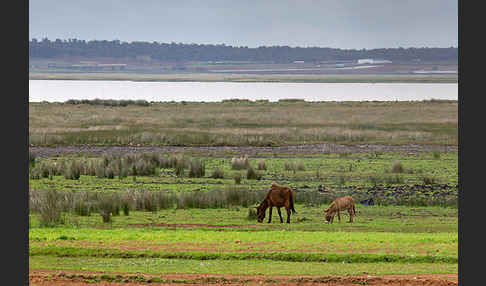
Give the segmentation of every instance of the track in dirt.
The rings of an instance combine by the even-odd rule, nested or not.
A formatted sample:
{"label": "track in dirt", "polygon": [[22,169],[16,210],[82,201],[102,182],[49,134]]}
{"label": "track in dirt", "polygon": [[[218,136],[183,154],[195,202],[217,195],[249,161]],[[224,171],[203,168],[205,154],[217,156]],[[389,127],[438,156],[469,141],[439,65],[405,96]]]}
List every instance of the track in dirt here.
{"label": "track in dirt", "polygon": [[139,273],[135,274],[130,274],[91,272],[80,271],[78,272],[55,270],[29,270],[29,281],[31,285],[68,285],[72,286],[85,285],[122,285],[126,286],[145,285],[233,285],[330,285],[340,286],[361,285],[386,285],[390,286],[401,285],[409,285],[413,286],[418,285],[441,286],[458,285],[458,274],[426,274],[392,275],[375,276],[365,274],[357,276],[292,276],[274,275],[270,276],[262,275],[237,275],[205,274],[169,274],[159,275],[143,274]]}
{"label": "track in dirt", "polygon": [[100,156],[106,153],[120,153],[124,154],[129,153],[158,152],[171,153],[176,152],[187,152],[209,154],[216,154],[220,153],[245,154],[256,156],[260,154],[263,156],[271,154],[309,154],[332,153],[352,153],[375,152],[404,152],[408,153],[429,152],[436,150],[446,152],[453,151],[458,152],[458,145],[418,145],[416,144],[396,145],[364,144],[348,145],[327,143],[325,144],[316,144],[285,146],[271,147],[265,147],[243,146],[238,147],[230,146],[189,147],[177,146],[78,146],[62,146],[50,147],[30,146],[29,150],[40,157],[52,157],[61,155],[78,154],[83,154],[95,156]]}

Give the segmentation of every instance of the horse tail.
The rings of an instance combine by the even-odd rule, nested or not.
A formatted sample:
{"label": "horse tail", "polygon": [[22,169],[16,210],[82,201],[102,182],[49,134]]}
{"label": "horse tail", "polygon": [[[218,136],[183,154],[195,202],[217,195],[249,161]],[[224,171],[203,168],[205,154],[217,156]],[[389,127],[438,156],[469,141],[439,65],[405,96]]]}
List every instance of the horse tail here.
{"label": "horse tail", "polygon": [[354,203],[352,207],[353,207],[353,214],[356,215],[355,207]]}
{"label": "horse tail", "polygon": [[292,190],[290,193],[290,208],[291,210],[294,214],[297,213],[294,208],[294,195]]}

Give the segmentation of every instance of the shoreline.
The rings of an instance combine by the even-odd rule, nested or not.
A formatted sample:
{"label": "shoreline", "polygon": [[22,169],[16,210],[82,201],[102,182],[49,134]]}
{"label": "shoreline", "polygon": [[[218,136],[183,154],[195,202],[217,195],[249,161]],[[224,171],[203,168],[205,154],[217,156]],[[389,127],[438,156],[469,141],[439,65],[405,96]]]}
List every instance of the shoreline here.
{"label": "shoreline", "polygon": [[151,74],[129,73],[83,73],[29,72],[29,80],[82,80],[105,81],[124,81],[147,82],[237,82],[241,83],[262,82],[291,83],[453,83],[458,84],[458,75],[430,74],[392,74],[298,74],[234,74],[212,73],[184,74]]}

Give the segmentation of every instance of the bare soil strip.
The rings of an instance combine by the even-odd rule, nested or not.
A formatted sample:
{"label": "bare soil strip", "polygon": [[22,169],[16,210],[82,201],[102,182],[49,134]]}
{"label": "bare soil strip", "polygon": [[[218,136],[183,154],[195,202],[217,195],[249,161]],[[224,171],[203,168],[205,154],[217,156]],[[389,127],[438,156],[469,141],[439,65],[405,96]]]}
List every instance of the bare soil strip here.
{"label": "bare soil strip", "polygon": [[139,273],[135,274],[109,273],[99,272],[52,270],[45,270],[29,269],[29,285],[68,285],[72,286],[81,285],[122,285],[126,286],[137,285],[241,285],[331,285],[339,286],[358,285],[387,285],[391,286],[400,285],[418,285],[441,286],[458,285],[458,274],[419,274],[397,275],[386,275],[374,276],[365,274],[357,276],[310,276],[264,275],[194,274],[170,274],[156,275]]}
{"label": "bare soil strip", "polygon": [[458,151],[458,145],[420,145],[416,144],[396,145],[366,144],[347,145],[343,144],[325,143],[327,144],[316,144],[285,146],[269,147],[239,146],[240,147],[230,146],[187,147],[185,146],[88,146],[62,146],[50,147],[30,146],[30,151],[35,153],[38,157],[52,157],[62,155],[78,154],[80,153],[93,156],[100,156],[106,153],[119,153],[124,154],[129,153],[154,152],[171,153],[175,152],[210,153],[216,154],[220,153],[245,154],[256,156],[260,154],[263,156],[271,154],[321,154],[326,152],[335,153],[352,153],[375,152],[402,152],[414,154],[420,152],[430,152],[435,150],[444,151]]}
{"label": "bare soil strip", "polygon": [[130,224],[127,226],[136,227],[163,227],[184,228],[203,227],[212,228],[257,228],[266,227],[263,225],[222,225],[200,224],[159,224],[143,223],[139,223],[137,224]]}

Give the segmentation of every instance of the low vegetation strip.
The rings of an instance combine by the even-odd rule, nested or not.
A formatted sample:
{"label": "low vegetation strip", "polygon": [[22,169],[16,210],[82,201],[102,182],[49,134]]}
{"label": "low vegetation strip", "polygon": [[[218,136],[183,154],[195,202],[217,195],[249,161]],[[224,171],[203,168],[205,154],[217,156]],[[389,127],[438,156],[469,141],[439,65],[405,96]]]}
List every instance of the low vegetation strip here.
{"label": "low vegetation strip", "polygon": [[[445,263],[351,263],[294,262],[266,260],[208,260],[204,261],[198,260],[152,258],[113,258],[75,257],[33,256],[29,258],[29,273],[43,272],[68,272],[85,273],[89,271],[95,271],[99,274],[106,274],[113,273],[129,275],[157,275],[175,273],[186,273],[178,277],[170,277],[188,281],[191,272],[197,277],[206,276],[216,276],[232,274],[243,275],[241,283],[249,279],[248,275],[266,275],[260,280],[264,280],[270,275],[282,275],[296,282],[312,281],[310,276],[304,279],[303,275],[311,275],[317,278],[314,282],[322,282],[327,280],[318,280],[319,277],[330,275],[372,275],[403,274],[401,275],[413,274],[415,278],[418,274],[443,273],[458,273],[457,264]],[[273,277],[265,282],[274,283],[284,277]],[[289,275],[298,275],[299,277],[289,277]],[[418,285],[425,285],[421,281]],[[53,269],[48,271],[44,269]]]}
{"label": "low vegetation strip", "polygon": [[244,101],[211,103],[186,102],[180,103],[155,103],[148,106],[131,105],[123,106],[113,103],[109,106],[86,104],[54,103],[29,103],[29,142],[31,146],[91,145],[114,146],[279,146],[333,142],[352,144],[372,143],[391,144],[434,144],[457,145],[458,139],[458,101],[439,101],[397,102],[306,102],[302,101],[270,102],[248,102]]}
{"label": "low vegetation strip", "polygon": [[170,229],[147,228],[143,229],[133,228],[100,229],[88,228],[57,228],[33,228],[29,230],[29,241],[41,241],[52,242],[60,240],[117,241],[137,240],[159,242],[193,242],[196,237],[198,242],[234,242],[238,240],[245,242],[253,242],[270,243],[281,242],[298,245],[302,241],[318,243],[334,243],[353,244],[357,243],[406,244],[432,244],[441,243],[454,245],[458,243],[458,232],[420,233],[405,233],[346,231],[338,231],[332,232],[324,230],[318,231],[278,230],[246,231],[229,231],[186,229],[168,230]]}
{"label": "low vegetation strip", "polygon": [[458,263],[458,258],[438,255],[415,255],[393,254],[335,254],[331,253],[327,254],[315,253],[269,253],[247,252],[243,253],[237,252],[176,252],[152,251],[141,251],[110,249],[93,249],[51,246],[47,247],[38,247],[34,246],[29,248],[29,256],[34,256],[38,255],[45,256],[68,257],[93,257],[116,258],[155,258],[178,259],[207,260],[268,260],[298,262],[333,262],[356,263],[374,263],[381,262],[404,263]]}

